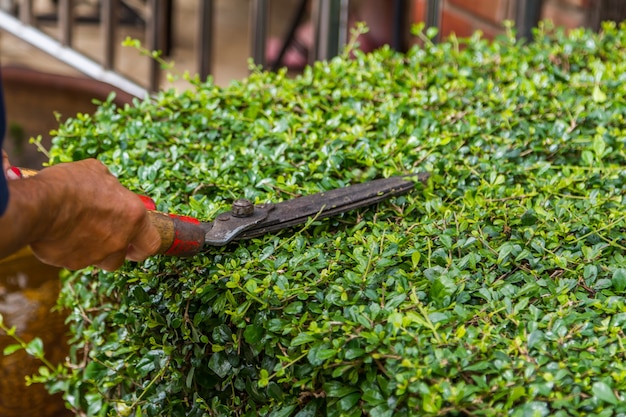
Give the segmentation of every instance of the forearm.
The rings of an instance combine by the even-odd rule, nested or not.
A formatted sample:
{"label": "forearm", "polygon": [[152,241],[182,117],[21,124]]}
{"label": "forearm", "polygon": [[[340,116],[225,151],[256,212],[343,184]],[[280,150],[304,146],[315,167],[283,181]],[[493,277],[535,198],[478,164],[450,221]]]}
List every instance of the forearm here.
{"label": "forearm", "polygon": [[2,236],[0,240],[0,258],[5,257],[45,235],[47,225],[52,224],[57,211],[58,204],[54,198],[54,191],[43,185],[39,179],[29,178],[16,181],[9,181],[9,189],[10,195],[9,204],[6,211],[0,218],[0,229]]}

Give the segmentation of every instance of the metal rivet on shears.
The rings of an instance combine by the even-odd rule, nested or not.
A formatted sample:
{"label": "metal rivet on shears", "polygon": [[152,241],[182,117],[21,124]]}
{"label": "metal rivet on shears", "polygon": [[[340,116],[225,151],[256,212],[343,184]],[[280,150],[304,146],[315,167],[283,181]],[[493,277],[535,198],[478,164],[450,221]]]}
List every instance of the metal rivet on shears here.
{"label": "metal rivet on shears", "polygon": [[241,218],[242,217],[249,217],[253,215],[254,211],[254,204],[250,200],[246,199],[238,199],[233,202],[231,212],[232,216]]}

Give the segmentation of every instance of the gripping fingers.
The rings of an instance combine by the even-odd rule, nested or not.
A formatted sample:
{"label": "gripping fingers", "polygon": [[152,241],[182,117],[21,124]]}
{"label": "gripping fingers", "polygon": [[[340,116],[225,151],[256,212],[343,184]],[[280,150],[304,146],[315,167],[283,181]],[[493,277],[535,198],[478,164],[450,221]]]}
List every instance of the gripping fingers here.
{"label": "gripping fingers", "polygon": [[149,224],[144,227],[144,231],[140,233],[137,239],[129,244],[126,253],[126,259],[133,261],[142,261],[148,257],[157,253],[161,245],[161,237],[158,231],[150,224]]}
{"label": "gripping fingers", "polygon": [[124,263],[126,259],[126,251],[120,251],[112,254],[108,256],[98,263],[97,262],[96,266],[103,270],[108,271],[114,271],[120,268]]}

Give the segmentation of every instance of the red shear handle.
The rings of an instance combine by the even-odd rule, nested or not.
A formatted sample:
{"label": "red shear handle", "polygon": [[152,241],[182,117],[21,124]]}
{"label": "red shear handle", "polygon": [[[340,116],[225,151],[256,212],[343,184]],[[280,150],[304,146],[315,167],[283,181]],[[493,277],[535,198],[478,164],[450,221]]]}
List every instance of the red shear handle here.
{"label": "red shear handle", "polygon": [[195,255],[203,249],[205,240],[205,232],[197,219],[190,217],[167,214],[155,211],[149,211],[150,220],[157,229],[161,237],[161,246],[158,253],[174,256],[178,256],[182,257]]}
{"label": "red shear handle", "polygon": [[205,232],[196,218],[163,213],[156,211],[156,204],[150,197],[143,195],[138,195],[144,205],[149,211],[150,220],[157,229],[161,237],[161,246],[158,253],[173,256],[192,256],[198,253],[203,249],[205,241]]}
{"label": "red shear handle", "polygon": [[150,220],[160,233],[162,243],[158,253],[173,256],[191,256],[196,254],[202,250],[205,242],[205,232],[196,218],[163,213],[156,211],[156,204],[150,197],[143,195],[138,195],[145,207],[149,210]]}
{"label": "red shear handle", "polygon": [[141,199],[141,200],[145,207],[149,210],[156,211],[156,204],[153,199],[147,196],[139,194],[136,195]]}

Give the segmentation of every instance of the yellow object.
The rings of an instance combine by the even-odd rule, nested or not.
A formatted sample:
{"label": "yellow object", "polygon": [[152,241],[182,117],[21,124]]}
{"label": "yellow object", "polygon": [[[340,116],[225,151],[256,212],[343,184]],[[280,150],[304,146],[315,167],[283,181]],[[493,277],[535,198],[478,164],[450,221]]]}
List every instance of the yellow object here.
{"label": "yellow object", "polygon": [[19,168],[21,172],[23,177],[31,177],[37,174],[38,171],[33,169],[27,168]]}
{"label": "yellow object", "polygon": [[4,258],[0,259],[0,265],[14,261],[20,259],[33,256],[30,246],[26,246],[14,253]]}

